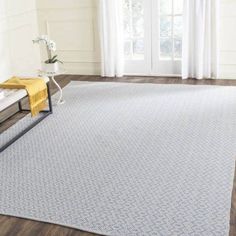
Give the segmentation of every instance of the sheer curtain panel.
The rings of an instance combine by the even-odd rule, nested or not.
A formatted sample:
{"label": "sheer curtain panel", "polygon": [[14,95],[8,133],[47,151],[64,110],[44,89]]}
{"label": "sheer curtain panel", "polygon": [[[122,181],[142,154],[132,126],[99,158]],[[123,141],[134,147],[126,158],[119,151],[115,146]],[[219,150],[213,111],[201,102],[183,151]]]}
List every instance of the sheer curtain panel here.
{"label": "sheer curtain panel", "polygon": [[184,28],[183,33],[182,65],[182,79],[193,78],[199,79],[210,78],[217,78],[218,72],[218,30],[219,8],[219,0],[184,0],[183,25]]}
{"label": "sheer curtain panel", "polygon": [[99,0],[99,23],[101,50],[101,60],[102,58],[101,67],[101,75],[109,77],[119,77],[123,76],[124,68],[124,50],[123,46],[124,42],[123,31],[123,0]]}

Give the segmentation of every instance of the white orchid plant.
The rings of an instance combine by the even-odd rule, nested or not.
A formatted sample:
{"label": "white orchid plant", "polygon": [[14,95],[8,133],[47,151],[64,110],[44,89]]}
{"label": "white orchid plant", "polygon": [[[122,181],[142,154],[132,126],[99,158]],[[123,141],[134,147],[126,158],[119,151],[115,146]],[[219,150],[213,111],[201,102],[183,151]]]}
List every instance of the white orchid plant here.
{"label": "white orchid plant", "polygon": [[53,64],[57,62],[61,63],[63,62],[57,59],[57,55],[53,55],[53,52],[57,51],[56,50],[56,44],[52,39],[51,41],[47,35],[43,35],[41,36],[40,36],[33,40],[33,43],[44,43],[46,46],[48,57],[48,59],[44,62],[47,64]]}

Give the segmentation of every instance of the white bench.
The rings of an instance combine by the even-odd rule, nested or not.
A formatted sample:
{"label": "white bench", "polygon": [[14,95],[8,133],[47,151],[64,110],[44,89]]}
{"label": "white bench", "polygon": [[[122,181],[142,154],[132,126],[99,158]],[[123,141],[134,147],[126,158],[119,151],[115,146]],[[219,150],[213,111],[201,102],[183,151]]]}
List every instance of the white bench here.
{"label": "white bench", "polygon": [[[18,103],[19,110],[16,113],[24,111],[30,111],[28,110],[23,110],[21,104],[21,100],[27,97],[27,93],[25,89],[1,89],[0,87],[0,92],[4,91],[4,97],[0,99],[0,112],[2,112],[6,110],[13,105],[17,103]],[[48,95],[49,110],[43,111],[42,110],[43,115],[33,123],[31,124],[24,130],[18,134],[12,139],[8,141],[1,147],[0,148],[0,153],[3,151],[14,142],[21,137],[49,115],[52,114],[52,107],[50,91],[49,86],[49,77],[45,77],[43,78],[47,85]],[[1,124],[7,120],[6,118],[4,121],[0,123]]]}

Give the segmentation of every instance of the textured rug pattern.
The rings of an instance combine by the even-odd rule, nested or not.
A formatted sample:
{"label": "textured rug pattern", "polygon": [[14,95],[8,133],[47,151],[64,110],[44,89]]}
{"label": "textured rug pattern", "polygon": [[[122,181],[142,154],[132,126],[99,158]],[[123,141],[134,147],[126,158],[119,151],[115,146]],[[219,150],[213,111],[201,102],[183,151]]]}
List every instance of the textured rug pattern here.
{"label": "textured rug pattern", "polygon": [[[0,214],[12,215],[65,225],[84,230],[115,236],[227,236],[229,228],[230,204],[236,152],[236,87],[166,85],[110,83],[86,83],[72,82],[64,91],[66,105],[54,107],[54,114],[49,117],[0,155]],[[26,118],[0,136],[2,143],[21,128],[30,118]]]}

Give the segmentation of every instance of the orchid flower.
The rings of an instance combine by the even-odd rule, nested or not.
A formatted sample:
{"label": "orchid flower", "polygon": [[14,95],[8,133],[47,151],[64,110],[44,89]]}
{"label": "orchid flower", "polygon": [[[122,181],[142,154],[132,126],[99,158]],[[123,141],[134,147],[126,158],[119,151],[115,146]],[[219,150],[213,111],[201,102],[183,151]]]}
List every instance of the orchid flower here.
{"label": "orchid flower", "polygon": [[40,36],[33,40],[33,43],[37,43],[39,44],[41,42],[46,44],[48,56],[49,59],[52,59],[52,51],[56,51],[56,43],[54,41],[50,40],[48,36],[47,35],[44,35]]}

